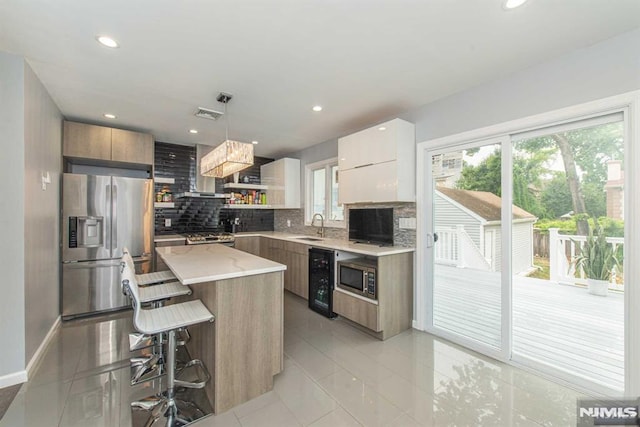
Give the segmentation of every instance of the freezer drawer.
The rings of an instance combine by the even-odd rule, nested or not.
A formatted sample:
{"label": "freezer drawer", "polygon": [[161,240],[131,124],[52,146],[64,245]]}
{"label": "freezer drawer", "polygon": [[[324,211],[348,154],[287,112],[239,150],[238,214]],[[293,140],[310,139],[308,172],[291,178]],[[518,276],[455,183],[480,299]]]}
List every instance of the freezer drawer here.
{"label": "freezer drawer", "polygon": [[120,260],[62,263],[62,318],[68,318],[80,315],[93,314],[99,312],[113,310],[129,306],[129,299],[122,294],[120,283]]}

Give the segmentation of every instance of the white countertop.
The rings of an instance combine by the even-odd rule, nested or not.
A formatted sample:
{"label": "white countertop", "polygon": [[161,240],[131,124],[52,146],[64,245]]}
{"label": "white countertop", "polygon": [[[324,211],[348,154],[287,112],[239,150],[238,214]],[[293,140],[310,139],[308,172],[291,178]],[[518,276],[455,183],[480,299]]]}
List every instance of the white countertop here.
{"label": "white countertop", "polygon": [[246,276],[268,273],[286,270],[287,266],[223,245],[215,244],[174,246],[155,248],[158,254],[183,285],[187,285]]}
{"label": "white countertop", "polygon": [[168,234],[166,235],[156,235],[154,238],[154,242],[158,242],[177,241],[186,241],[186,237],[178,234]]}
{"label": "white countertop", "polygon": [[316,238],[315,236],[306,236],[298,234],[293,234],[278,232],[263,231],[259,232],[251,232],[235,233],[236,238],[240,238],[243,236],[260,236],[279,239],[308,245],[315,247],[327,249],[331,249],[371,256],[383,256],[410,252],[414,252],[415,248],[395,246],[383,246],[368,244],[356,243],[350,241],[326,238],[312,241],[301,239],[305,237]]}

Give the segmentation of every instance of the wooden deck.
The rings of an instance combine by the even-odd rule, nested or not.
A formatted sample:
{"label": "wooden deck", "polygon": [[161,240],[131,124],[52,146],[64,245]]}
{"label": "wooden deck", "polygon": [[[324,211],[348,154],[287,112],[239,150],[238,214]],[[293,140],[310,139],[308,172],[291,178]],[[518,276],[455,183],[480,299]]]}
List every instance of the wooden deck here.
{"label": "wooden deck", "polygon": [[[622,293],[610,292],[608,297],[591,296],[585,288],[555,284],[548,281],[515,276],[514,280],[513,297],[513,353],[530,358],[613,389],[623,390],[624,378],[624,298]],[[436,286],[434,292],[434,321],[435,325],[497,347],[500,342],[500,280],[499,273],[436,265]]]}

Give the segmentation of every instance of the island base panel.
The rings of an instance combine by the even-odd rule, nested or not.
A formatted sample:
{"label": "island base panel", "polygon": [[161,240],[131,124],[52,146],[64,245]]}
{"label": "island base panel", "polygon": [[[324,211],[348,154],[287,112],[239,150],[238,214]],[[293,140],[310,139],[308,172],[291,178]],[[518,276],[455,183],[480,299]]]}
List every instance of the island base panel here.
{"label": "island base panel", "polygon": [[214,324],[198,325],[190,328],[192,338],[188,345],[190,353],[204,362],[213,377],[206,386],[206,391],[217,415],[273,389],[273,376],[282,371],[283,367],[283,272],[276,272],[191,285],[194,298],[200,299],[215,316]]}

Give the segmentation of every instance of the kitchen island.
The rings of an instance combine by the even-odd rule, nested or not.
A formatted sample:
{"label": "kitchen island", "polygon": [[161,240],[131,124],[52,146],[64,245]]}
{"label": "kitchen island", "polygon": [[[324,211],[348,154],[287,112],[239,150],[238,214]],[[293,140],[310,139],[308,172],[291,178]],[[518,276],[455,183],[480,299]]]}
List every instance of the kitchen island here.
{"label": "kitchen island", "polygon": [[192,337],[187,346],[191,357],[202,360],[211,374],[211,379],[204,388],[216,414],[221,413],[271,390],[273,386],[273,376],[283,370],[283,273],[287,266],[222,245],[207,244],[205,245],[175,246],[156,248],[157,253],[182,284],[191,286],[194,298],[200,299],[215,316],[215,321],[211,324],[196,325],[189,328]]}

